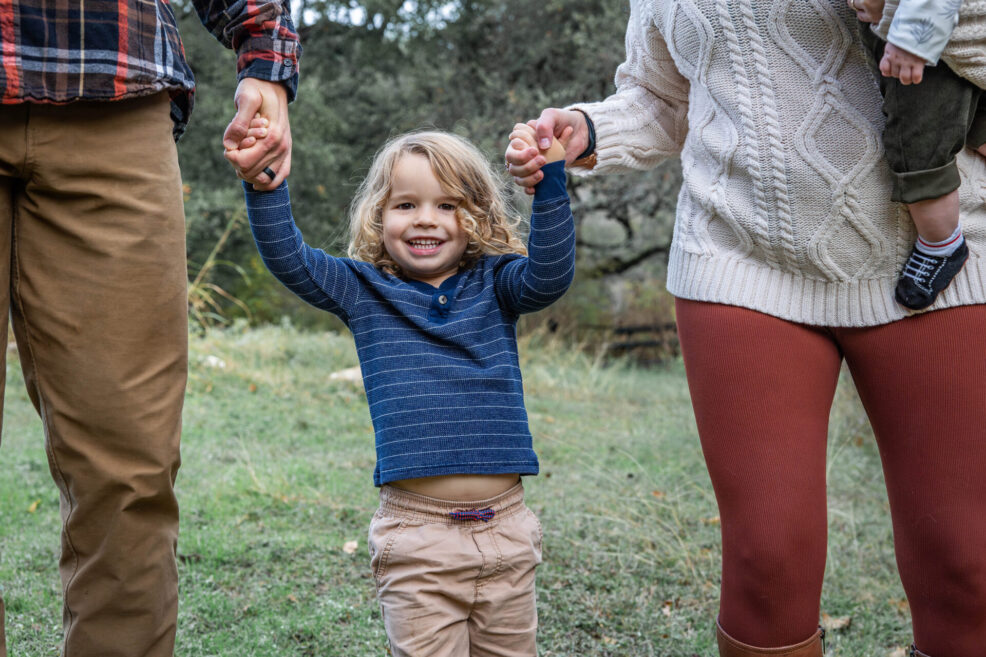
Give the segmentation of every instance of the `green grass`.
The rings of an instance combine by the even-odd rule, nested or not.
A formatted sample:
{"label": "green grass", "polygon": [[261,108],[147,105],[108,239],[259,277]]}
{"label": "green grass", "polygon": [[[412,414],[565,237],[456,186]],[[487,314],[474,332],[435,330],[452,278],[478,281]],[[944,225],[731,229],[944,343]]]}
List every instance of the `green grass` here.
{"label": "green grass", "polygon": [[[179,556],[181,600],[177,654],[181,656],[383,656],[388,653],[368,570],[365,533],[377,499],[371,476],[374,459],[370,420],[363,393],[350,384],[329,382],[328,373],[357,364],[351,338],[278,328],[232,329],[193,339],[178,489],[183,514]],[[534,337],[522,345],[528,408],[543,475],[525,480],[528,501],[545,526],[545,563],[538,575],[541,655],[657,655],[668,657],[714,654],[712,624],[717,606],[719,559],[717,510],[701,456],[681,363],[647,371],[622,365],[604,367],[577,350]],[[832,417],[829,454],[830,546],[822,610],[833,617],[852,616],[850,628],[829,634],[828,655],[881,657],[910,640],[909,619],[893,561],[889,515],[876,448],[851,385],[842,382]],[[3,447],[0,451],[0,576],[7,605],[8,644],[12,657],[57,656],[61,617],[57,559],[59,539],[58,497],[47,470],[41,429],[16,367],[8,365]],[[343,552],[344,543],[359,541],[355,555]],[[225,367],[209,366],[210,356],[224,361]]]}

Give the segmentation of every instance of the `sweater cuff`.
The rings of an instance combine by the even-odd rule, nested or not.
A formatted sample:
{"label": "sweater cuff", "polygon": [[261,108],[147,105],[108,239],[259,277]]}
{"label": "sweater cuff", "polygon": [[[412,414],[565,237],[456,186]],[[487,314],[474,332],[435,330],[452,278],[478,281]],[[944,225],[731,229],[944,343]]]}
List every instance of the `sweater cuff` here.
{"label": "sweater cuff", "polygon": [[544,177],[540,182],[535,185],[534,203],[540,203],[568,197],[567,196],[565,166],[565,162],[562,160],[545,164],[541,169]]}
{"label": "sweater cuff", "polygon": [[597,157],[596,164],[592,169],[574,166],[570,167],[570,171],[577,176],[588,176],[605,169],[609,165],[620,163],[622,151],[625,147],[620,140],[620,131],[616,125],[617,117],[608,115],[604,106],[604,102],[597,102],[575,105],[566,108],[583,112],[593,125],[594,151]]}

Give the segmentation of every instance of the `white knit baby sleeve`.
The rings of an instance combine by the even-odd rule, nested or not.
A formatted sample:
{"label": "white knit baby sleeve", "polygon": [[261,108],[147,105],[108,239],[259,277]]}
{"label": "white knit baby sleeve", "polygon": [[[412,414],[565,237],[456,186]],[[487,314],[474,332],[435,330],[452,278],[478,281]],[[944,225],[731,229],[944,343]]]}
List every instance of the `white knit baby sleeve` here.
{"label": "white knit baby sleeve", "polygon": [[[680,152],[686,137],[689,83],[678,71],[655,21],[652,8],[656,3],[652,0],[631,0],[631,12],[626,35],[626,60],[618,67],[615,79],[617,92],[602,102],[572,105],[590,115],[595,127],[597,163],[592,172],[606,173],[626,169],[647,169]],[[586,171],[573,168],[572,173],[586,175]]]}

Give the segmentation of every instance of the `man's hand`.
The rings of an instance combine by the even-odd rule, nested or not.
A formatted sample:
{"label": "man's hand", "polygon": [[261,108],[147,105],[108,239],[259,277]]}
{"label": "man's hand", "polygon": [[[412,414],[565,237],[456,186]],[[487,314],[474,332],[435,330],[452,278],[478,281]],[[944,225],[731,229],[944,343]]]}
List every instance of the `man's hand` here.
{"label": "man's hand", "polygon": [[[226,159],[232,164],[238,176],[254,185],[256,189],[263,191],[274,189],[289,175],[291,162],[291,138],[287,104],[287,89],[280,83],[245,77],[238,85],[234,98],[236,113],[226,130],[223,137]],[[266,136],[256,139],[256,133],[251,133],[251,122],[258,115],[267,121]],[[264,172],[265,167],[275,172],[273,179]],[[254,142],[248,141],[253,136]]]}
{"label": "man's hand", "polygon": [[869,23],[879,23],[882,17],[884,5],[884,0],[848,0],[849,6],[856,12],[858,20]]}
{"label": "man's hand", "polygon": [[543,111],[537,121],[530,121],[526,124],[534,129],[538,146],[528,145],[525,140],[515,138],[512,132],[510,144],[506,150],[505,157],[509,172],[517,184],[523,187],[528,194],[534,194],[534,185],[542,179],[541,167],[548,161],[542,152],[550,148],[553,139],[557,139],[564,148],[566,164],[571,164],[585,149],[589,140],[587,123],[583,114],[579,111],[550,108]]}
{"label": "man's hand", "polygon": [[923,80],[924,59],[896,46],[891,43],[887,43],[879,66],[882,76],[898,78],[903,85],[918,84]]}

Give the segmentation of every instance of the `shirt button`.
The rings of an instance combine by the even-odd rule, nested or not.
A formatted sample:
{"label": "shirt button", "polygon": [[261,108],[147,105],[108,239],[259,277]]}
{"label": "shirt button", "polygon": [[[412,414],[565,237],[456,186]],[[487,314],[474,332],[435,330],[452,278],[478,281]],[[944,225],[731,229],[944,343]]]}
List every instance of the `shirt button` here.
{"label": "shirt button", "polygon": [[448,302],[448,297],[445,295],[441,295],[438,297],[438,301],[440,305],[446,305]]}

